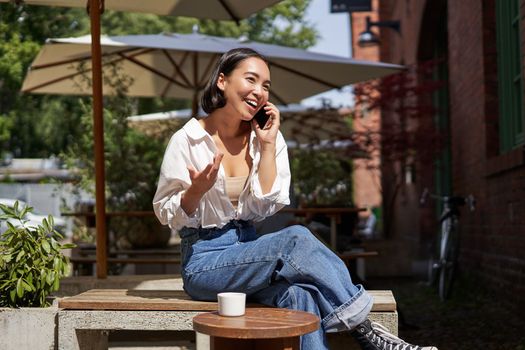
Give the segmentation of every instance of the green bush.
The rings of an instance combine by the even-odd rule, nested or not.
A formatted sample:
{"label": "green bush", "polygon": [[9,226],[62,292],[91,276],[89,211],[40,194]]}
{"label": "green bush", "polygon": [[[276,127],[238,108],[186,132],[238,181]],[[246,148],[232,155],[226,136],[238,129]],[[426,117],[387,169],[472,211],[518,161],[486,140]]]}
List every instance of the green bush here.
{"label": "green bush", "polygon": [[58,240],[64,237],[53,228],[53,218],[44,219],[43,224],[35,227],[27,225],[27,221],[23,219],[27,213],[31,211],[31,207],[20,208],[17,201],[13,207],[0,204],[0,227],[8,228],[0,235],[0,307],[40,307],[49,306],[48,295],[54,291],[58,290],[60,279],[69,274],[68,258],[62,254],[62,250],[73,248],[75,244],[61,244]]}

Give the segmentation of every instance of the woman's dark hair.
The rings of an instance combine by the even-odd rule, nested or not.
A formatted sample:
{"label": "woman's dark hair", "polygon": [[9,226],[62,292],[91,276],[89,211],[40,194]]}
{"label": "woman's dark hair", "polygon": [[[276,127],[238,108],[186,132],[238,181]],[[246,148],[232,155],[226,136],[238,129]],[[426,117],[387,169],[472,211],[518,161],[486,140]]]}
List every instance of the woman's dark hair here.
{"label": "woman's dark hair", "polygon": [[263,60],[268,65],[267,59],[255,50],[248,48],[237,48],[228,51],[222,55],[204,89],[201,101],[202,108],[207,114],[211,113],[217,109],[224,107],[226,103],[226,100],[221,90],[217,87],[217,83],[220,73],[222,73],[226,76],[229,76],[234,69],[239,65],[239,63],[248,58],[255,57]]}

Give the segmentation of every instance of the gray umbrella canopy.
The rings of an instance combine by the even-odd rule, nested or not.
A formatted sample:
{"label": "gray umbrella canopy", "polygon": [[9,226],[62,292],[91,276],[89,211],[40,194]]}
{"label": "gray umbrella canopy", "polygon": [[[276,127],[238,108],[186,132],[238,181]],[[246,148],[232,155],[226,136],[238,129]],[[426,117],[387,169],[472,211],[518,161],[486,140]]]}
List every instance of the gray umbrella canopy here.
{"label": "gray umbrella canopy", "polygon": [[[305,50],[230,38],[216,37],[196,33],[188,34],[128,35],[101,38],[103,61],[103,71],[107,76],[116,69],[131,80],[127,93],[131,96],[150,97],[162,97],[195,98],[205,85],[213,67],[222,53],[237,47],[249,47],[266,56],[270,63],[272,84],[271,97],[273,101],[282,104],[298,102],[305,98],[330,89],[343,87],[350,84],[384,76],[399,71],[402,66],[377,62],[358,61],[353,59],[310,52]],[[91,87],[85,77],[91,68],[90,36],[74,38],[49,39],[33,62],[24,82],[22,90],[33,93],[69,94],[91,94]],[[104,94],[115,94],[114,89],[108,85],[104,85]]]}
{"label": "gray umbrella canopy", "polygon": [[[132,0],[105,0],[105,8],[114,10],[130,12],[140,12],[164,15],[171,15],[203,18],[221,20],[233,20],[238,21],[243,18],[245,18],[258,11],[277,3],[282,0],[259,0],[255,1],[239,0]],[[25,0],[21,2],[31,5],[41,5],[67,7],[86,7],[87,0]],[[13,0],[0,0],[0,2],[13,2]]]}

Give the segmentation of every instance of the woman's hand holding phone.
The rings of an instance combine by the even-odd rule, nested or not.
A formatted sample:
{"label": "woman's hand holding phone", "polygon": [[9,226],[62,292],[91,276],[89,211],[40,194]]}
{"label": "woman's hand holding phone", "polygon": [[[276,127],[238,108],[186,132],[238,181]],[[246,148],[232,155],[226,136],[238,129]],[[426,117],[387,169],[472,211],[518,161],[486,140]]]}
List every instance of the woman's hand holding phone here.
{"label": "woman's hand holding phone", "polygon": [[273,103],[267,102],[256,114],[252,120],[252,126],[256,133],[263,148],[267,144],[275,145],[277,135],[280,125],[280,113],[276,106]]}
{"label": "woman's hand holding phone", "polygon": [[267,121],[268,121],[270,116],[266,113],[265,106],[264,106],[255,114],[254,119],[255,120],[256,120],[260,128],[263,129],[266,125]]}

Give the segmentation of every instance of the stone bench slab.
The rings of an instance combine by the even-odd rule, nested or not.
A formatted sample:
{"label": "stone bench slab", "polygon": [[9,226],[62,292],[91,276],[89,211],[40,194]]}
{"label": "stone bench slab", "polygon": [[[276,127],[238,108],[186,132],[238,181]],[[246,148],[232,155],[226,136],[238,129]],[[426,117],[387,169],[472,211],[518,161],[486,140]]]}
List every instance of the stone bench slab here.
{"label": "stone bench slab", "polygon": [[[171,311],[175,310],[188,311],[213,311],[217,310],[217,302],[199,301],[194,300],[182,290],[147,290],[113,289],[93,289],[74,296],[61,299],[58,304],[61,309],[89,310],[148,310]],[[397,307],[391,290],[374,290],[369,292],[372,296],[374,300],[372,312],[391,312],[396,311]]]}

